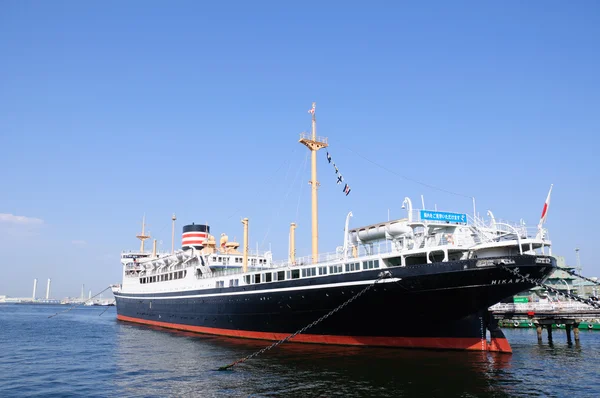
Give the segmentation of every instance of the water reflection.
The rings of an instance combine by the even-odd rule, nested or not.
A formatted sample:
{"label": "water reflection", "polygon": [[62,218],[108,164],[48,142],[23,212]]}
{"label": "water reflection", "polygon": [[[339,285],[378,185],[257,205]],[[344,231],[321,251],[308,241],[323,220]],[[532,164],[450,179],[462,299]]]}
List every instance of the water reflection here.
{"label": "water reflection", "polygon": [[581,331],[581,345],[568,346],[564,333],[556,333],[553,344],[549,345],[546,338],[538,345],[536,330],[513,329],[504,330],[513,348],[513,355],[483,353],[284,344],[229,371],[219,372],[214,370],[267,346],[268,342],[214,337],[116,322],[113,307],[103,315],[94,308],[80,308],[49,319],[58,309],[44,306],[0,306],[0,397],[57,397],[74,396],[97,397],[249,397],[330,397],[475,396],[556,396],[595,397],[600,395],[600,363],[600,331]]}
{"label": "water reflection", "polygon": [[217,368],[257,351],[270,343],[258,341],[208,336],[149,327],[123,324],[118,332],[117,367],[125,377],[117,383],[119,395],[170,396],[219,396],[355,396],[479,396],[483,395],[514,396],[517,391],[514,387],[520,384],[511,374],[512,356],[477,352],[461,352],[285,344],[235,367],[233,371],[217,372]]}

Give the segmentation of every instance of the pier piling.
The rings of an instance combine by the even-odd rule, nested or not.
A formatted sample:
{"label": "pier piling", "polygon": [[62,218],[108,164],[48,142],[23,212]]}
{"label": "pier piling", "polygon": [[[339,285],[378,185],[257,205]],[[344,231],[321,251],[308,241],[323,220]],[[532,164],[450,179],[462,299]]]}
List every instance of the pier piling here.
{"label": "pier piling", "polygon": [[571,333],[571,331],[572,325],[568,324],[565,325],[567,339],[567,343],[570,345],[572,344]]}
{"label": "pier piling", "polygon": [[574,324],[573,329],[574,339],[576,343],[579,343],[580,339],[579,332],[579,324]]}
{"label": "pier piling", "polygon": [[543,326],[539,324],[536,326],[537,330],[537,334],[538,342],[540,343],[542,342],[542,338]]}
{"label": "pier piling", "polygon": [[548,336],[548,342],[551,343],[553,342],[552,337],[552,326],[553,325],[549,324],[547,326],[546,324]]}

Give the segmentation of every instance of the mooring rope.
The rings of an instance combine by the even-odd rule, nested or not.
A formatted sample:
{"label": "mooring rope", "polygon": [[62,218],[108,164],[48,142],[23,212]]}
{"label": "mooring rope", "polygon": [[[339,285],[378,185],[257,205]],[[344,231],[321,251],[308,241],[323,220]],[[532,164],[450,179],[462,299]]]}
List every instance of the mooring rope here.
{"label": "mooring rope", "polygon": [[499,265],[508,272],[540,287],[542,287],[552,292],[574,300],[591,306],[595,308],[600,308],[600,303],[569,293],[565,293],[559,290],[540,282],[528,277],[521,274],[515,269],[511,269],[504,265]]}
{"label": "mooring rope", "polygon": [[592,283],[596,285],[600,285],[600,283],[596,280],[594,280],[590,278],[585,277],[579,274],[574,271],[570,270],[562,270],[572,275],[580,278]]}
{"label": "mooring rope", "polygon": [[63,313],[67,312],[75,308],[85,304],[88,301],[98,296],[103,293],[107,290],[111,288],[111,285],[104,289],[104,290],[90,298],[78,304],[71,307],[66,310],[58,312],[55,314],[47,317],[50,318],[51,318],[60,314]]}
{"label": "mooring rope", "polygon": [[302,333],[312,327],[323,321],[365,293],[373,287],[380,281],[385,278],[391,277],[391,273],[388,271],[382,271],[379,275],[378,279],[363,289],[355,295],[328,313],[290,335],[262,349],[236,361],[228,365],[223,366],[217,369],[219,371],[227,370],[238,364],[242,363],[267,351],[289,340],[297,335]]}
{"label": "mooring rope", "polygon": [[113,302],[106,306],[108,307],[102,311],[103,312],[99,314],[99,316],[103,315],[110,307],[112,305],[116,303],[116,299],[114,300],[113,301]]}

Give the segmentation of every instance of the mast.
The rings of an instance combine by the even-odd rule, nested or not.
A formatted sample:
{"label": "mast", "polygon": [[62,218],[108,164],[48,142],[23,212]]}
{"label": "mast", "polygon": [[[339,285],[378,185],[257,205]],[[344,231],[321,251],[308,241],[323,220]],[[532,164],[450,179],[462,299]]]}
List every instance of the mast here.
{"label": "mast", "polygon": [[317,180],[317,161],[316,154],[318,150],[328,146],[327,139],[326,137],[316,137],[316,114],[315,116],[316,103],[312,102],[312,107],[308,112],[312,114],[312,135],[305,133],[301,133],[299,142],[306,146],[311,152],[311,182],[310,180],[312,196],[312,260],[314,264],[318,261],[318,209],[317,190],[319,184]]}
{"label": "mast", "polygon": [[176,216],[174,213],[172,216],[172,247],[171,254],[174,254],[174,242],[175,226]]}
{"label": "mast", "polygon": [[142,230],[141,234],[136,235],[137,238],[141,240],[141,244],[140,251],[142,254],[144,251],[144,242],[145,240],[150,238],[150,236],[145,234],[145,214],[143,217],[142,226]]}

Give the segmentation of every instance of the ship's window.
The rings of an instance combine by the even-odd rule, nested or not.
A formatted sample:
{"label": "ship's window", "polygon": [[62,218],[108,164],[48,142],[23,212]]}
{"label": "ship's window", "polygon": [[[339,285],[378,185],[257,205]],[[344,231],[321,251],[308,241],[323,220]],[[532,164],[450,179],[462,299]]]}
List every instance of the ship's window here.
{"label": "ship's window", "polygon": [[406,257],[405,260],[405,265],[408,266],[418,265],[423,264],[427,264],[427,260],[425,256],[421,256],[417,257]]}
{"label": "ship's window", "polygon": [[286,271],[286,279],[291,279],[291,271]]}
{"label": "ship's window", "polygon": [[224,287],[224,281],[216,281],[216,286],[217,288],[221,288]]}
{"label": "ship's window", "polygon": [[340,264],[338,265],[334,265],[329,267],[329,273],[331,274],[338,273],[342,272],[342,265]]}
{"label": "ship's window", "polygon": [[216,257],[212,257],[212,261],[215,262],[216,262]]}
{"label": "ship's window", "polygon": [[306,277],[315,276],[316,274],[316,268],[309,268],[307,269],[302,269],[302,277]]}
{"label": "ship's window", "polygon": [[292,279],[296,279],[300,278],[300,271],[296,269],[297,270],[292,270],[291,273],[291,277]]}
{"label": "ship's window", "polygon": [[183,278],[183,271],[179,271],[179,277],[180,279]]}
{"label": "ship's window", "polygon": [[277,280],[280,281],[285,280],[285,271],[281,271],[277,272]]}
{"label": "ship's window", "polygon": [[185,278],[187,274],[187,270],[183,271],[183,277]]}
{"label": "ship's window", "polygon": [[255,274],[254,277],[254,283],[260,283],[260,274]]}
{"label": "ship's window", "polygon": [[379,268],[379,260],[374,260],[374,268]]}
{"label": "ship's window", "polygon": [[218,262],[222,262],[222,257],[218,257]]}
{"label": "ship's window", "polygon": [[169,273],[169,280],[173,280],[173,273]]}
{"label": "ship's window", "polygon": [[326,275],[327,273],[327,268],[326,266],[322,266],[320,267],[319,268],[319,275]]}
{"label": "ship's window", "polygon": [[265,282],[271,282],[272,280],[272,273],[268,272],[270,273],[263,274],[265,275]]}
{"label": "ship's window", "polygon": [[358,270],[360,270],[360,263],[350,263],[345,265],[346,272]]}
{"label": "ship's window", "polygon": [[246,284],[250,284],[251,280],[251,276],[249,275],[245,275],[244,278]]}
{"label": "ship's window", "polygon": [[239,280],[237,279],[230,279],[229,282],[229,286],[231,287],[238,286],[239,282]]}

